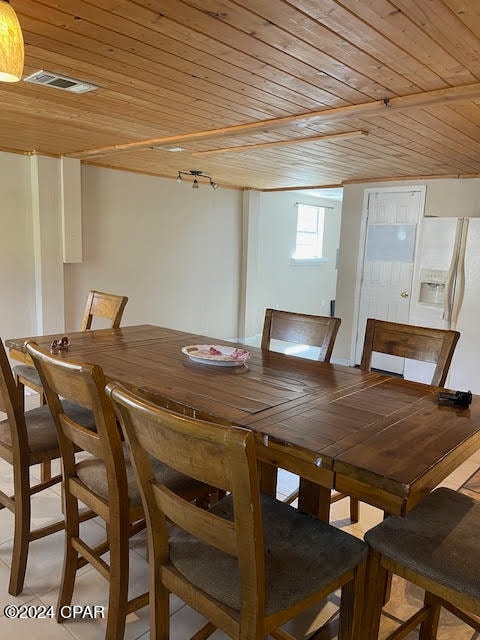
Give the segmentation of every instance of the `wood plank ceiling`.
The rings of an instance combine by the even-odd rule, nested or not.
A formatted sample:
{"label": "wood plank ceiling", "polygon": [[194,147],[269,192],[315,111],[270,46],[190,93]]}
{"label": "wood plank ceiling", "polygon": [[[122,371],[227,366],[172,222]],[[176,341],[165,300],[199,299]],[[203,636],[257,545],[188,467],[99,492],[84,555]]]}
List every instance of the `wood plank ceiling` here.
{"label": "wood plank ceiling", "polygon": [[81,95],[23,82],[0,85],[0,148],[9,151],[81,158],[83,162],[175,178],[178,170],[201,169],[222,186],[268,189],[339,185],[354,181],[435,176],[480,176],[480,0],[11,0],[22,26],[25,41],[25,77],[41,69],[99,85],[99,90]]}

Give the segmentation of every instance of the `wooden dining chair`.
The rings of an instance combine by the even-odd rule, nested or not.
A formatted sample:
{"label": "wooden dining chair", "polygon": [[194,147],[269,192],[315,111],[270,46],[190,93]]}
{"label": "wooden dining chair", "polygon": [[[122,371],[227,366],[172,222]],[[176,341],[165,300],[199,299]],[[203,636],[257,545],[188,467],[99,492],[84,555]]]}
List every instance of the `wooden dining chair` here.
{"label": "wooden dining chair", "polygon": [[[370,318],[367,319],[364,344],[360,367],[364,371],[371,371],[372,353],[377,352],[436,364],[431,383],[436,386],[444,386],[456,345],[460,336],[458,331],[424,327],[413,325],[397,323]],[[359,502],[357,498],[350,496],[350,510],[356,517],[358,522],[359,512]],[[337,500],[347,496],[337,494]]]}
{"label": "wooden dining chair", "polygon": [[[115,383],[110,383],[107,388],[128,443],[141,491],[147,519],[151,594],[151,638],[165,640],[169,638],[169,594],[174,593],[209,621],[193,638],[206,640],[218,627],[233,639],[259,640],[270,635],[279,640],[293,640],[293,636],[278,627],[341,587],[339,640],[359,639],[366,547],[362,541],[267,495],[259,495],[254,432],[242,428],[215,424],[180,415],[148,402]],[[153,472],[151,459],[157,459],[181,473],[189,473],[199,481],[222,488],[229,494],[209,510],[202,510],[172,492]]]}
{"label": "wooden dining chair", "polygon": [[[88,295],[80,330],[82,331],[91,330],[93,318],[102,318],[109,321],[109,328],[119,328],[125,306],[128,301],[128,297],[91,290]],[[45,403],[42,385],[35,367],[28,364],[20,364],[13,367],[18,384],[22,389],[26,386],[40,394],[41,404]]]}
{"label": "wooden dining chair", "polygon": [[[276,340],[318,348],[317,360],[324,362],[330,362],[331,356],[335,341],[341,322],[341,318],[310,315],[267,308],[265,314],[261,346],[265,350],[270,350],[272,340]],[[292,491],[285,501],[291,505],[299,496],[307,482],[303,478],[299,479],[299,488]],[[276,487],[278,470],[273,464],[268,466],[269,483],[272,487]],[[358,521],[358,508],[355,512],[355,503],[352,503],[351,516],[352,521]],[[331,496],[331,503],[343,498],[343,494],[332,491]]]}
{"label": "wooden dining chair", "polygon": [[[56,423],[63,466],[64,482],[66,533],[65,555],[62,580],[58,597],[57,620],[62,621],[61,608],[71,604],[77,569],[89,562],[109,583],[109,598],[105,640],[121,640],[124,635],[127,614],[148,604],[148,592],[129,599],[128,593],[129,573],[129,538],[145,527],[142,504],[133,469],[110,402],[104,391],[106,381],[102,370],[99,366],[86,363],[73,363],[41,350],[34,342],[28,342],[27,349],[38,370],[51,412]],[[155,463],[154,472],[172,492],[177,491],[187,500],[199,499],[205,501],[209,493],[209,488],[194,480],[167,467],[161,463]],[[83,503],[106,523],[107,540],[93,549],[81,536],[79,525],[79,502]],[[92,410],[95,419],[96,431],[87,430],[64,412],[60,398],[65,398],[79,406]],[[90,455],[79,460],[74,456],[77,447]],[[102,557],[108,550],[110,555],[108,564]]]}
{"label": "wooden dining chair", "polygon": [[109,321],[108,328],[119,328],[126,304],[128,301],[128,297],[93,290],[89,292],[82,321],[81,331],[92,329],[93,318],[103,318]]}
{"label": "wooden dining chair", "polygon": [[[129,298],[127,297],[91,290],[88,295],[80,330],[85,331],[91,329],[94,317],[105,319],[109,320],[109,328],[115,328],[119,327],[125,306]],[[43,387],[37,371],[35,367],[26,363],[12,366],[19,387],[24,399],[24,391],[25,385],[39,394],[41,404],[45,404],[46,400],[43,391]],[[51,469],[49,460],[42,465],[41,476],[42,480],[48,480],[51,476]]]}
{"label": "wooden dining chair", "polygon": [[364,534],[371,549],[368,562],[368,582],[366,587],[365,628],[369,629],[369,638],[375,640],[378,636],[385,589],[391,572],[416,585],[425,591],[424,605],[390,635],[381,637],[385,640],[401,640],[420,624],[419,639],[424,640],[436,640],[441,607],[444,607],[478,632],[480,628],[480,551],[478,543],[478,533],[480,529],[480,502],[470,497],[447,488],[439,488],[430,493],[419,505],[404,517],[391,516]]}
{"label": "wooden dining chair", "polygon": [[271,349],[272,340],[275,340],[319,348],[317,359],[324,362],[330,362],[332,352],[337,333],[341,323],[341,318],[302,314],[293,312],[283,311],[267,308],[265,314],[261,344],[261,348],[267,350]]}
{"label": "wooden dining chair", "polygon": [[[31,484],[30,471],[32,466],[59,459],[60,453],[55,424],[48,407],[44,405],[25,412],[22,393],[15,383],[3,342],[0,339],[0,410],[7,415],[0,423],[0,457],[12,466],[13,474],[13,495],[8,495],[0,490],[0,509],[7,508],[14,514],[14,532],[10,580],[8,590],[10,594],[15,596],[22,592],[23,588],[30,543],[65,528],[63,517],[57,521],[37,529],[31,529],[31,501],[32,497],[60,482],[62,478],[60,474],[35,484]],[[93,415],[64,401],[64,411],[88,428],[93,426]],[[59,500],[59,514],[61,505]]]}
{"label": "wooden dining chair", "polygon": [[376,352],[436,364],[431,383],[436,386],[443,386],[445,382],[460,333],[457,331],[403,324],[370,318],[367,319],[364,344],[360,367],[363,371],[371,371],[372,354]]}

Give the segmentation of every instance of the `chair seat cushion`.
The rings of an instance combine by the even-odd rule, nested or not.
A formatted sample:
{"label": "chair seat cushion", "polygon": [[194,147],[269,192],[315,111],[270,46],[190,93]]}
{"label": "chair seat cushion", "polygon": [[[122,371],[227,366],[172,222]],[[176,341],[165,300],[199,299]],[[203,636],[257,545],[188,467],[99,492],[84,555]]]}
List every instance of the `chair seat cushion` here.
{"label": "chair seat cushion", "polygon": [[[108,492],[107,474],[105,464],[103,460],[92,456],[81,461],[76,465],[77,475],[80,480],[90,489],[106,500],[108,500],[109,490]],[[187,495],[196,487],[203,486],[199,482],[174,470],[160,462],[156,460],[152,459],[152,466],[154,474],[160,481],[168,486],[174,492]],[[129,499],[129,506],[133,508],[141,505],[141,498],[134,470],[125,441],[122,445],[125,458]]]}
{"label": "chair seat cushion", "polygon": [[462,594],[480,599],[480,546],[478,542],[480,527],[480,502],[470,497],[447,488],[439,488],[428,495],[422,503],[404,517],[391,516],[365,534],[365,538],[372,547],[383,555],[418,574]]}
{"label": "chair seat cushion", "polygon": [[[58,448],[58,443],[56,427],[48,405],[42,405],[26,412],[25,417],[29,450],[32,455],[56,449]],[[66,401],[62,401],[66,414],[70,416],[85,427],[91,429],[96,429],[94,417],[91,411]],[[12,445],[10,425],[7,419],[0,423],[0,442],[10,448]]]}
{"label": "chair seat cushion", "polygon": [[23,364],[12,366],[13,373],[17,376],[24,379],[28,383],[34,388],[42,388],[42,384],[36,368],[33,366]]}
{"label": "chair seat cushion", "polygon": [[[309,595],[331,584],[335,578],[352,569],[367,555],[367,544],[347,533],[327,524],[267,495],[262,495],[261,500],[265,553],[266,589],[266,614],[269,615],[287,608],[302,600]],[[170,560],[175,568],[200,589],[238,613],[240,609],[239,574],[237,559],[208,545],[184,531],[174,530],[170,542]],[[233,505],[231,495],[214,505],[211,511],[217,515],[233,521]]]}

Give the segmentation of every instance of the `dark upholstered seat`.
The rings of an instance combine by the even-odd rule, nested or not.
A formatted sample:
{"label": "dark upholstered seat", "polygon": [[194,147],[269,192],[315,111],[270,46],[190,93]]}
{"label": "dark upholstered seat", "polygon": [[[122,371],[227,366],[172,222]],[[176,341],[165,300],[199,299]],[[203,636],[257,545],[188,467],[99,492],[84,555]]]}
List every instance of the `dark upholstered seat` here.
{"label": "dark upholstered seat", "polygon": [[[108,500],[109,493],[108,488],[107,470],[105,465],[105,461],[97,457],[91,456],[80,461],[76,466],[77,476],[88,488],[105,500]],[[194,491],[199,484],[187,476],[178,472],[155,460],[152,460],[152,464],[153,472],[160,482],[167,484],[172,491],[179,492],[183,492]],[[141,498],[134,470],[129,455],[128,448],[124,442],[122,446],[124,452],[128,491],[129,504],[130,508],[141,507]]]}
{"label": "dark upholstered seat", "polygon": [[36,369],[32,366],[24,364],[13,365],[13,371],[17,378],[23,380],[23,384],[35,390],[42,387],[40,378]]}
{"label": "dark upholstered seat", "polygon": [[[313,592],[327,588],[337,576],[352,570],[366,557],[367,547],[362,541],[315,518],[306,516],[290,506],[267,495],[261,495],[261,504],[265,553],[266,593],[265,615],[271,615],[291,607],[305,599]],[[239,588],[240,581],[238,561],[233,557],[205,543],[184,531],[179,531],[170,540],[170,559],[175,568],[200,589],[232,609],[240,611],[241,604]],[[233,502],[230,494],[211,508],[210,512],[233,522]]]}
{"label": "dark upholstered seat", "polygon": [[[422,628],[420,637],[426,639],[435,638],[440,606],[444,606],[455,613],[460,609],[475,615],[480,615],[480,546],[477,541],[480,528],[480,502],[447,488],[439,488],[428,495],[422,503],[404,517],[391,516],[365,534],[365,539],[372,548],[371,560],[372,574],[382,579],[374,581],[380,586],[384,578],[384,570],[397,573],[426,590],[426,596]],[[381,594],[377,593],[376,597],[367,596],[372,604],[366,607],[372,614],[372,629],[377,631],[381,608]]]}
{"label": "dark upholstered seat", "polygon": [[431,493],[419,506],[405,517],[392,516],[366,533],[365,538],[371,546],[383,555],[387,556],[415,572],[450,588],[469,595],[480,600],[480,547],[478,540],[480,529],[480,503],[469,497],[447,488],[440,488]]}
{"label": "dark upholstered seat", "polygon": [[[56,429],[52,429],[52,416],[50,410],[47,405],[43,405],[25,413],[25,419],[29,451],[32,455],[44,452],[58,447],[58,441]],[[75,405],[64,400],[63,405],[67,414],[85,427],[91,429],[95,429],[95,420],[91,411]],[[0,422],[0,442],[8,447],[12,446],[11,430],[7,419]]]}

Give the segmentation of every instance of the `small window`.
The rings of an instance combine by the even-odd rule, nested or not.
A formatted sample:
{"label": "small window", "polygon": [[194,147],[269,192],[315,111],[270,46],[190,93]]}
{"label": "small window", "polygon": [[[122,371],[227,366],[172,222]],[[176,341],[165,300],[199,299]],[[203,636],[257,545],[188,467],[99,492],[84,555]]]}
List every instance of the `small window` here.
{"label": "small window", "polygon": [[296,241],[296,246],[294,255],[292,256],[294,261],[317,261],[322,260],[324,227],[325,208],[309,205],[297,204],[297,218]]}

